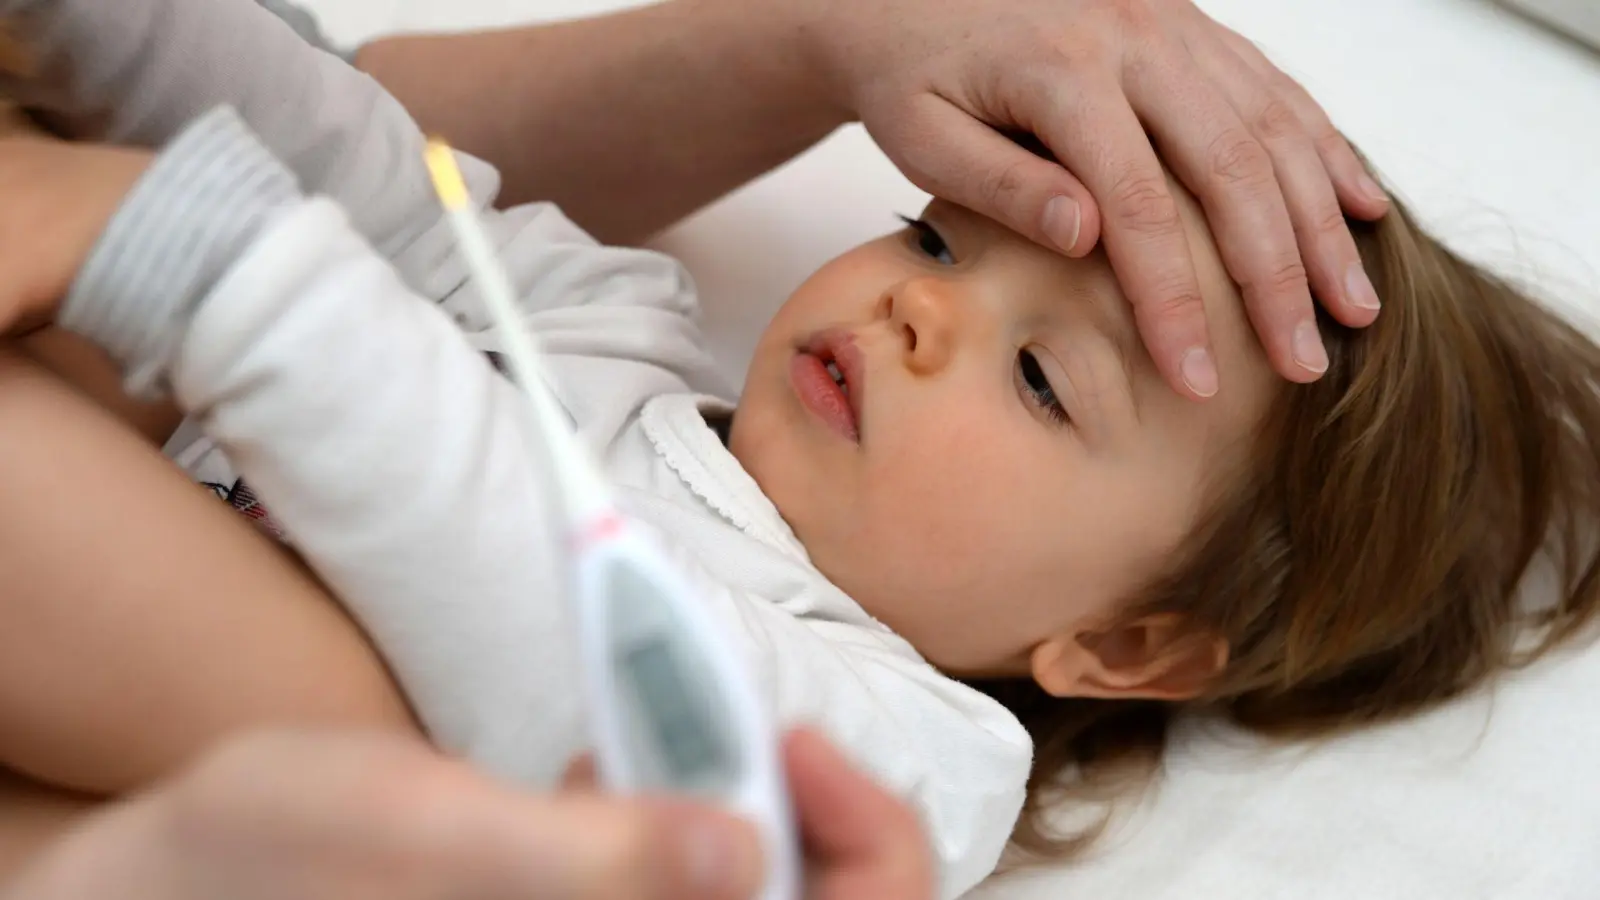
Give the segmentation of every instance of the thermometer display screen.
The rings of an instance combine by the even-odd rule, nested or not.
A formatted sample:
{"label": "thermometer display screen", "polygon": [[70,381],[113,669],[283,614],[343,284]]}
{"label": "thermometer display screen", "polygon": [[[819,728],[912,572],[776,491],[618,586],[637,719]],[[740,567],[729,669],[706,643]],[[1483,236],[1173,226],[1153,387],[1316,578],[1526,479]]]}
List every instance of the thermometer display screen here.
{"label": "thermometer display screen", "polygon": [[624,655],[624,666],[636,691],[648,726],[653,732],[670,776],[679,781],[695,779],[715,770],[723,760],[715,723],[711,721],[704,704],[697,701],[668,642],[661,640],[649,640],[630,648]]}

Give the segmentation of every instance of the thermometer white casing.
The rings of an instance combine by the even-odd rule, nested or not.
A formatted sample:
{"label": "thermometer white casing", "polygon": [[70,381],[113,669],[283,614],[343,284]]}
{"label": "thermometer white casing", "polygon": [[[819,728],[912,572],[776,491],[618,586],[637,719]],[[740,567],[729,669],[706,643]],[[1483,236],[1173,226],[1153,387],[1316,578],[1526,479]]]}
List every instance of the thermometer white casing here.
{"label": "thermometer white casing", "polygon": [[768,878],[761,900],[793,900],[800,886],[799,854],[774,731],[751,685],[750,674],[710,613],[657,546],[636,525],[614,511],[605,479],[584,451],[540,371],[538,349],[523,323],[511,282],[476,216],[452,150],[436,139],[427,148],[428,167],[468,265],[502,337],[515,379],[529,400],[530,423],[544,439],[566,523],[575,526],[575,582],[580,648],[601,780],[615,790],[685,794],[725,808],[752,821],[765,843]]}
{"label": "thermometer white casing", "polygon": [[602,784],[621,792],[662,792],[692,797],[727,809],[756,825],[763,841],[769,875],[761,900],[793,900],[798,896],[800,873],[798,846],[774,728],[752,686],[747,664],[736,656],[720,625],[649,536],[623,517],[609,517],[601,523],[601,533],[588,533],[578,554],[579,628],[597,765]]}

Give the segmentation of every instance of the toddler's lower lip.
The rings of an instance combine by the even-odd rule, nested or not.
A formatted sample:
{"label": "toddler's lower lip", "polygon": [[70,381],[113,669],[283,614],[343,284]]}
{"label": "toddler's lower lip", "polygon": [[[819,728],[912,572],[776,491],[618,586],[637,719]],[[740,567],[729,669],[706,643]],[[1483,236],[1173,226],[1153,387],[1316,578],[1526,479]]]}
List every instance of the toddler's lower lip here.
{"label": "toddler's lower lip", "polygon": [[803,405],[836,432],[852,442],[859,442],[858,424],[848,398],[829,372],[824,361],[812,353],[800,352],[793,357],[790,368],[790,381]]}

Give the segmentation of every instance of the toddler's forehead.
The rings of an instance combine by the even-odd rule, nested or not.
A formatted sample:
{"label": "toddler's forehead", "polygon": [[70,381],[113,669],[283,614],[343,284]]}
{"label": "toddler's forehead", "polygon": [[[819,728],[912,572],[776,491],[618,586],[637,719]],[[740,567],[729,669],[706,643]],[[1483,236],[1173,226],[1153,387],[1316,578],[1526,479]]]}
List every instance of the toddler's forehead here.
{"label": "toddler's forehead", "polygon": [[[1213,339],[1227,346],[1217,348],[1219,353],[1230,351],[1247,355],[1261,351],[1243,306],[1241,292],[1227,270],[1200,200],[1183,185],[1172,172],[1164,167],[1163,171],[1168,189],[1174,201],[1182,228],[1183,243],[1193,265],[1209,320],[1215,324]],[[999,240],[1025,247],[1041,261],[1061,258],[1057,252],[1013,231],[1002,224],[940,200],[933,200],[927,210],[953,210],[990,230]],[[1103,209],[1100,240],[1086,261],[1103,265],[1115,280],[1125,303],[1129,293],[1107,257],[1107,244],[1117,238],[1109,235]]]}
{"label": "toddler's forehead", "polygon": [[[1206,318],[1224,390],[1228,395],[1199,405],[1226,419],[1254,420],[1277,390],[1285,385],[1271,368],[1248,315],[1242,296],[1227,270],[1199,200],[1169,172],[1165,174],[1183,229],[1183,236],[1205,307]],[[1048,267],[1047,277],[1063,281],[1063,291],[1092,292],[1100,302],[1115,307],[1106,311],[1130,333],[1133,352],[1130,356],[1144,389],[1168,395],[1185,411],[1194,403],[1172,393],[1155,369],[1136,332],[1136,314],[1120,279],[1106,254],[1105,226],[1100,243],[1089,257],[1072,261],[999,223],[938,199],[929,204],[924,214],[940,217],[961,216],[968,227],[983,229],[987,240],[1007,245],[1007,263]]]}

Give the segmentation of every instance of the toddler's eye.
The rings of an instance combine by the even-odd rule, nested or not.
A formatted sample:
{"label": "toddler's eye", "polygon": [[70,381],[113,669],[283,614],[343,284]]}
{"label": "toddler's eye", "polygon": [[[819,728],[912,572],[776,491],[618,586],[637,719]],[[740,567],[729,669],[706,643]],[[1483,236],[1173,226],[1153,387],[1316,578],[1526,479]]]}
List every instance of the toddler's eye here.
{"label": "toddler's eye", "polygon": [[912,245],[920,252],[945,265],[953,265],[955,261],[948,246],[933,226],[923,220],[903,216],[899,216],[910,230]]}
{"label": "toddler's eye", "polygon": [[1045,373],[1036,356],[1031,350],[1025,348],[1019,351],[1017,359],[1017,374],[1020,387],[1028,396],[1029,401],[1049,415],[1052,420],[1060,424],[1070,423],[1070,418],[1060,403]]}

